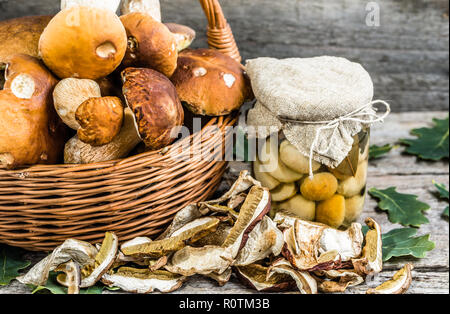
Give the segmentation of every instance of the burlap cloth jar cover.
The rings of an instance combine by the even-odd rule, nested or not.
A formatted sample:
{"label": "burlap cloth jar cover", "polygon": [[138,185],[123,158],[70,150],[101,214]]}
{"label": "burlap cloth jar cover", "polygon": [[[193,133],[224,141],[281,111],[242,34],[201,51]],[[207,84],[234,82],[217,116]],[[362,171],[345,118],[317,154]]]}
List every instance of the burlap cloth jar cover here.
{"label": "burlap cloth jar cover", "polygon": [[[352,148],[354,135],[375,122],[380,122],[390,113],[390,107],[385,101],[373,101],[374,88],[370,75],[361,65],[339,57],[324,56],[311,58],[296,58],[280,60],[271,58],[260,58],[247,61],[246,67],[257,101],[253,109],[248,112],[247,125],[255,127],[258,137],[266,137],[275,131],[283,131],[285,138],[303,154],[309,158],[332,168],[337,167],[344,159]],[[372,106],[378,103],[385,105],[387,111],[379,117],[376,113],[376,109]]]}

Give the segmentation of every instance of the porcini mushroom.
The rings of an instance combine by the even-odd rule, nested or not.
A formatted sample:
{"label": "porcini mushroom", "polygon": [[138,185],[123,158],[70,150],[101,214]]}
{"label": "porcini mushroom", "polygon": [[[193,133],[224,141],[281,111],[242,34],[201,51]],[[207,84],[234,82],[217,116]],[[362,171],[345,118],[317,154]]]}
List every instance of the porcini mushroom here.
{"label": "porcini mushroom", "polygon": [[2,21],[0,21],[0,70],[4,69],[9,58],[17,54],[26,54],[34,57],[38,57],[38,45],[40,37],[45,28],[52,18],[52,16],[28,16]]}
{"label": "porcini mushroom", "polygon": [[122,77],[124,82],[123,89],[123,93],[128,106],[133,112],[135,116],[135,121],[139,133],[146,146],[150,149],[155,150],[160,149],[172,143],[175,139],[172,133],[174,129],[182,125],[184,120],[184,112],[175,89],[170,80],[160,73],[150,69],[138,68],[129,68],[122,72]]}
{"label": "porcini mushroom", "polygon": [[61,0],[61,10],[64,10],[72,7],[79,6],[87,6],[94,7],[102,9],[107,9],[115,13],[118,10],[121,0]]}
{"label": "porcini mushroom", "polygon": [[242,104],[247,100],[251,98],[252,94],[249,81],[239,63],[230,57],[223,54],[215,50],[204,49],[192,50],[187,49],[179,54],[177,69],[171,78],[176,88],[180,98],[185,104],[189,110],[196,114],[212,116],[219,116],[228,114],[233,111],[239,109]]}
{"label": "porcini mushroom", "polygon": [[43,32],[39,42],[39,51],[42,58],[51,71],[61,78],[75,77],[95,80],[106,76],[113,72],[120,64],[125,54],[127,43],[127,38],[125,30],[117,15],[109,10],[84,6],[75,6],[60,12],[53,18]]}
{"label": "porcini mushroom", "polygon": [[121,100],[116,97],[104,97],[102,98],[91,98],[82,103],[78,108],[76,112],[76,121],[82,126],[78,130],[78,138],[82,141],[93,146],[101,146],[110,143],[120,130],[123,122],[123,115],[124,109]]}
{"label": "porcini mushroom", "polygon": [[180,52],[186,49],[191,45],[194,40],[196,36],[196,32],[191,28],[187,26],[174,23],[164,23],[166,26],[175,37],[177,44],[177,48],[178,52]]}
{"label": "porcini mushroom", "polygon": [[124,15],[135,12],[144,13],[150,15],[154,19],[159,22],[161,22],[161,17],[160,0],[123,0],[121,7],[121,14]]}
{"label": "porcini mushroom", "polygon": [[97,97],[101,97],[101,91],[99,86],[95,81],[86,79],[66,78],[68,79],[61,80],[56,86],[53,92],[53,98],[56,111],[65,124],[75,130],[79,130],[80,126],[76,119],[75,114],[79,106],[85,101],[91,98]]}
{"label": "porcini mushroom", "polygon": [[124,67],[144,67],[153,69],[169,77],[173,74],[177,66],[178,51],[177,50],[177,42],[174,36],[165,25],[152,18],[149,14],[136,12],[125,15],[120,18],[126,30],[128,38],[128,47],[122,63]]}
{"label": "porcini mushroom", "polygon": [[81,270],[79,265],[72,260],[68,262],[59,266],[54,270],[57,272],[63,272],[57,276],[58,283],[68,288],[68,294],[79,294],[79,290],[81,282]]}
{"label": "porcini mushroom", "polygon": [[127,156],[141,141],[135,125],[135,119],[133,114],[130,109],[126,108],[124,114],[124,122],[122,128],[117,136],[115,136],[111,142],[105,145],[96,147],[83,142],[76,136],[69,140],[66,144],[64,152],[64,162],[67,164],[80,164],[95,163],[104,161],[115,160]]}
{"label": "porcini mushroom", "polygon": [[57,163],[60,159],[62,154],[63,142],[65,141],[66,131],[64,126],[57,116],[54,110],[51,98],[51,92],[57,81],[52,75],[36,58],[25,55],[14,55],[9,61],[6,72],[6,81],[4,89],[0,91],[0,164],[11,168],[22,165],[45,164]]}

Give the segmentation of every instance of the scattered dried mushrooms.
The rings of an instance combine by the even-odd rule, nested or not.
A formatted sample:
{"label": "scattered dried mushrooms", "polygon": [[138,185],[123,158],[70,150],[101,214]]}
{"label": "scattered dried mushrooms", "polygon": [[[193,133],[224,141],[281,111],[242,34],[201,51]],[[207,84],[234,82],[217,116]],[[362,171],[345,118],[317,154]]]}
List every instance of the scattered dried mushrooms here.
{"label": "scattered dried mushrooms", "polygon": [[[273,221],[268,215],[271,206],[269,191],[249,175],[248,171],[243,171],[230,190],[218,199],[188,206],[179,212],[164,233],[156,241],[142,236],[123,243],[119,249],[117,236],[108,232],[102,245],[97,248],[84,242],[69,240],[20,278],[21,282],[36,285],[44,285],[51,270],[59,271],[58,282],[68,287],[71,293],[77,293],[80,288],[92,286],[100,280],[106,285],[134,293],[171,292],[181,287],[188,278],[195,275],[203,275],[215,281],[221,286],[226,284],[234,274],[248,287],[264,292],[296,290],[303,294],[343,292],[348,288],[363,283],[368,275],[373,275],[381,271],[381,232],[377,223],[369,218],[366,222],[370,229],[364,239],[360,224],[354,223],[345,231],[335,229],[323,224],[301,220],[285,212],[278,212]],[[399,293],[405,291],[411,282],[411,265],[407,267],[394,276],[393,280],[374,289],[370,289],[367,293]]]}

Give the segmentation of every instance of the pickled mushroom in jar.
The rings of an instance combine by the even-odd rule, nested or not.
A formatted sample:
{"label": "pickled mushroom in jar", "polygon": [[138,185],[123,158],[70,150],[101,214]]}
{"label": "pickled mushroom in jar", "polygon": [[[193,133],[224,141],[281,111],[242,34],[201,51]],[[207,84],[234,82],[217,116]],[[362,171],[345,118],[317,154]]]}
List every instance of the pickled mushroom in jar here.
{"label": "pickled mushroom in jar", "polygon": [[264,144],[262,148],[259,157],[259,161],[261,162],[260,171],[267,173],[273,177],[277,180],[283,183],[291,183],[299,180],[303,178],[304,174],[295,171],[291,169],[281,161],[280,157],[278,153],[277,141],[270,137],[269,137]]}
{"label": "pickled mushroom in jar", "polygon": [[338,186],[338,182],[336,178],[332,174],[325,172],[321,173],[315,174],[313,178],[305,178],[302,183],[300,189],[303,197],[309,200],[314,201],[323,201],[329,199],[336,193]]}
{"label": "pickled mushroom in jar", "polygon": [[[299,173],[305,174],[309,174],[309,158],[300,153],[295,147],[286,140],[284,140],[280,146],[280,158],[282,162],[290,168],[294,170]],[[322,165],[316,161],[312,161],[312,168],[313,172],[317,171]]]}

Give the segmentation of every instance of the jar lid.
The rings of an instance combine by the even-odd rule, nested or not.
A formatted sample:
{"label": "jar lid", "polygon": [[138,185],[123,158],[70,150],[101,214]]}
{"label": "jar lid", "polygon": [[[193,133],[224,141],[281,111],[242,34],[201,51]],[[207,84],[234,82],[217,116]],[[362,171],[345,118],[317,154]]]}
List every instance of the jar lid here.
{"label": "jar lid", "polygon": [[258,127],[258,133],[264,137],[275,130],[282,130],[289,141],[301,152],[306,156],[330,167],[337,167],[352,149],[353,141],[353,136],[360,132],[363,128],[383,119],[390,112],[389,105],[385,103],[387,111],[384,117],[377,117],[372,106],[372,102],[374,90],[373,83],[369,74],[361,65],[339,57],[324,56],[312,58],[295,58],[280,60],[272,58],[260,58],[247,61],[246,67],[257,102],[254,108],[248,112],[248,125]]}
{"label": "jar lid", "polygon": [[374,92],[373,83],[369,74],[360,64],[352,62],[344,58],[324,56],[311,58],[295,58],[280,60],[272,58],[260,58],[248,61],[246,65],[247,72],[251,79],[252,85],[256,98],[274,114],[278,116],[299,120],[312,121],[327,121],[345,115],[372,101]]}

